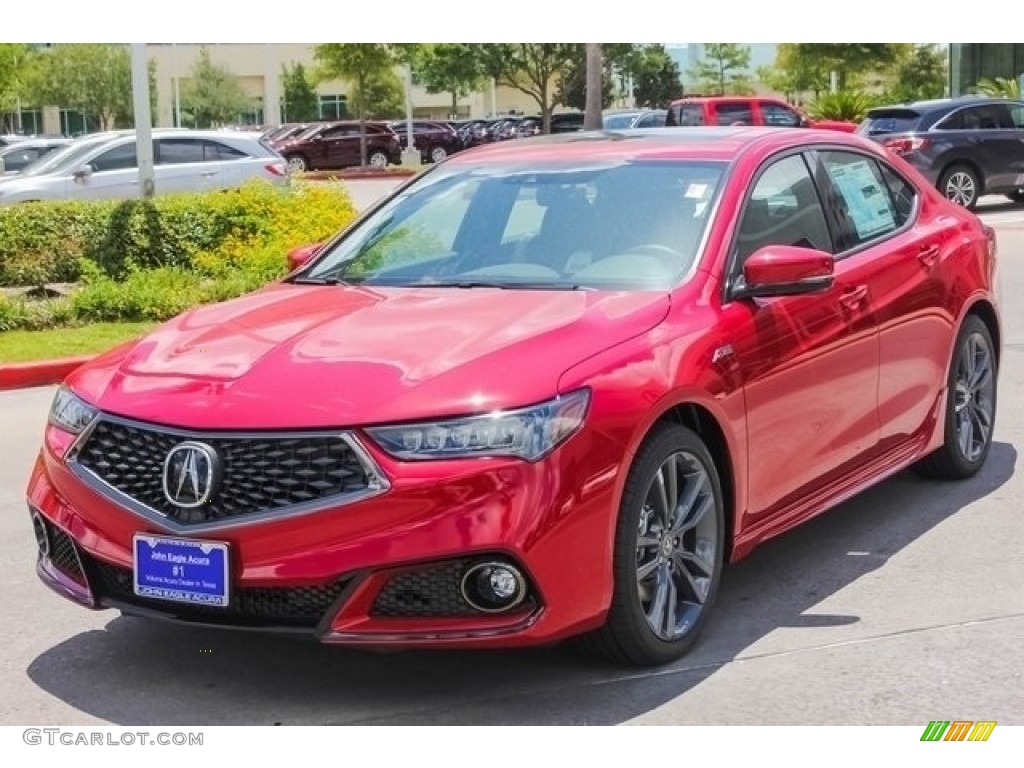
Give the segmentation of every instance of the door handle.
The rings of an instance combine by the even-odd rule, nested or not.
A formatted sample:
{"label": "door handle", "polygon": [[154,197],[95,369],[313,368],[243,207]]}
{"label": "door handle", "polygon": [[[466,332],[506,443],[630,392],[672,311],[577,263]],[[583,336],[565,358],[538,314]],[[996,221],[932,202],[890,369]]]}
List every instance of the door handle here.
{"label": "door handle", "polygon": [[938,259],[940,254],[940,247],[936,244],[923,246],[918,254],[918,258],[924,267],[932,267]]}
{"label": "door handle", "polygon": [[852,311],[857,309],[862,304],[866,297],[868,292],[868,287],[865,285],[860,285],[847,290],[840,296],[840,303],[847,309]]}

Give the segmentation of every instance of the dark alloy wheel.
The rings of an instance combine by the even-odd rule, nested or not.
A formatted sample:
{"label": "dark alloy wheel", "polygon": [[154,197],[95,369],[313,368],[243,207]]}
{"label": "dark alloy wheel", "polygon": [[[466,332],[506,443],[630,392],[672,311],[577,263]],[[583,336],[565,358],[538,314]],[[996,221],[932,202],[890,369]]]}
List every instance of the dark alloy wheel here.
{"label": "dark alloy wheel", "polygon": [[718,474],[706,446],[694,432],[676,423],[661,423],[654,428],[635,459],[624,491],[616,534],[612,606],[605,626],[585,639],[585,643],[605,657],[634,664],[651,665],[666,663],[682,656],[696,640],[715,597],[723,563],[724,541],[724,510]]}
{"label": "dark alloy wheel", "polygon": [[981,468],[990,450],[995,423],[997,392],[997,360],[990,332],[982,320],[974,315],[968,315],[958,335],[949,377],[945,424],[945,441],[942,447],[915,465],[915,470],[927,477],[943,479],[962,479],[972,476]]}

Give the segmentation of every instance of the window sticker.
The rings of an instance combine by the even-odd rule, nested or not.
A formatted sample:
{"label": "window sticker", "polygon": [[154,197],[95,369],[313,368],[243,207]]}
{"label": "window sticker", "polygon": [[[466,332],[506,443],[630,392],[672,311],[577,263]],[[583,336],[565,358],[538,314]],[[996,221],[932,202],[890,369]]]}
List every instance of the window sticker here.
{"label": "window sticker", "polygon": [[859,240],[866,240],[876,235],[895,229],[896,225],[889,198],[875,174],[869,161],[865,160],[846,164],[829,165],[829,173],[847,204],[848,214],[856,229]]}

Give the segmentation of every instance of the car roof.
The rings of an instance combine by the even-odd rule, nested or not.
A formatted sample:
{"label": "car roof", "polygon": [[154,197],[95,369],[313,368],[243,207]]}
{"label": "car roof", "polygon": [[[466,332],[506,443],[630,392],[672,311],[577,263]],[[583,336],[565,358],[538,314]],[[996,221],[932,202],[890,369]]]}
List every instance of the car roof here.
{"label": "car roof", "polygon": [[731,161],[750,150],[760,150],[767,153],[788,148],[821,144],[844,145],[876,153],[880,151],[875,143],[856,135],[833,131],[811,129],[796,131],[789,128],[765,127],[707,127],[703,126],[596,131],[586,131],[545,136],[487,145],[460,153],[449,159],[446,164],[464,164],[514,162],[564,162],[601,160],[610,162],[643,159],[681,159]]}

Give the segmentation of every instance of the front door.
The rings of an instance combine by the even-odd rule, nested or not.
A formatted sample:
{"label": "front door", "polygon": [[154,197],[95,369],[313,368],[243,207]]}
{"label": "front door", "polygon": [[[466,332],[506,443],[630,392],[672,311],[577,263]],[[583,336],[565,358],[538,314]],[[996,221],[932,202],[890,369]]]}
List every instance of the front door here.
{"label": "front door", "polygon": [[[869,283],[873,266],[869,260],[856,256],[836,260],[834,286],[820,294],[734,301],[725,308],[737,333],[731,346],[744,390],[747,413],[748,449],[748,507],[745,527],[771,516],[814,493],[867,459],[877,446],[879,432],[877,402],[879,348],[876,323],[871,309]],[[738,274],[745,259],[761,248],[770,245],[801,246],[836,253],[824,206],[804,155],[792,154],[775,160],[759,174],[741,214],[734,249],[732,272]]]}

